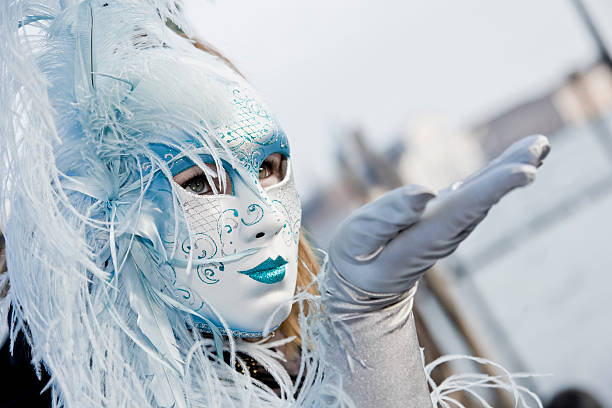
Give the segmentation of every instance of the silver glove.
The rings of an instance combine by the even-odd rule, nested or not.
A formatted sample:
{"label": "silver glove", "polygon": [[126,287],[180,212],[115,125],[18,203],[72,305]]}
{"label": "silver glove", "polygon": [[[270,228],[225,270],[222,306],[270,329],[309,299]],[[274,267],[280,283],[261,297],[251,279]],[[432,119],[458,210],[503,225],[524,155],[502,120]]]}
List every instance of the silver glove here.
{"label": "silver glove", "polygon": [[529,184],[535,177],[536,167],[540,166],[550,149],[547,137],[539,135],[524,138],[515,143],[483,169],[462,182],[455,183],[436,195],[425,187],[409,185],[396,189],[357,210],[342,223],[330,245],[329,252],[330,264],[346,279],[362,289],[374,292],[405,292],[438,260],[452,253],[486,215],[490,208],[509,192],[516,188]]}
{"label": "silver glove", "polygon": [[410,185],[391,191],[379,199],[357,210],[341,224],[330,246],[328,266],[321,286],[323,300],[332,320],[340,323],[339,342],[331,346],[329,362],[343,377],[345,390],[353,397],[357,407],[393,408],[398,407],[431,407],[412,311],[412,300],[418,279],[438,260],[452,253],[457,247],[484,218],[492,206],[513,189],[529,184],[534,179],[536,170],[550,150],[548,139],[539,135],[525,138],[512,145],[500,156],[480,171],[461,182],[456,183],[436,194],[423,187]]}

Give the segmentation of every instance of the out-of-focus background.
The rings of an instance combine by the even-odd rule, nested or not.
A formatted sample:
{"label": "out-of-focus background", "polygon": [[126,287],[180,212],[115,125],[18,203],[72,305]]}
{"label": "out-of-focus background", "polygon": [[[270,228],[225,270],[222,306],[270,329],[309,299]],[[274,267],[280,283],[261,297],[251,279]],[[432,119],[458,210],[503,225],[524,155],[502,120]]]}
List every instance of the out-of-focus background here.
{"label": "out-of-focus background", "polygon": [[[441,188],[479,168],[514,141],[529,134],[542,133],[548,135],[553,148],[534,185],[511,194],[498,205],[458,251],[427,274],[417,298],[418,333],[429,360],[446,353],[476,354],[495,360],[512,371],[552,374],[528,380],[526,384],[540,395],[548,407],[612,407],[612,215],[612,62],[607,50],[612,48],[612,3],[608,0],[445,0],[381,2],[350,0],[291,2],[284,0],[223,0],[214,5],[193,1],[191,15],[198,21],[199,35],[222,50],[263,94],[290,135],[295,173],[304,206],[304,224],[318,246],[325,248],[338,221],[360,205],[403,183],[414,183]],[[453,365],[440,372],[439,377],[475,367]],[[497,407],[510,406],[507,396],[498,395]]]}

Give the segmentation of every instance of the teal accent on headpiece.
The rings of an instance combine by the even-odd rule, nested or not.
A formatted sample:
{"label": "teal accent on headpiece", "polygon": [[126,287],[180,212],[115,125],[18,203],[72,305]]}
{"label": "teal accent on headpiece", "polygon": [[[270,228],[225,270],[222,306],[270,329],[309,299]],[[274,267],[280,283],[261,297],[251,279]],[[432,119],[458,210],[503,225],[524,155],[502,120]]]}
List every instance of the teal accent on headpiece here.
{"label": "teal accent on headpiece", "polygon": [[[196,165],[191,158],[187,157],[179,150],[170,146],[162,144],[151,144],[150,147],[153,152],[167,163],[172,175],[175,176],[187,169]],[[199,156],[203,163],[215,163],[211,154],[200,154]]]}

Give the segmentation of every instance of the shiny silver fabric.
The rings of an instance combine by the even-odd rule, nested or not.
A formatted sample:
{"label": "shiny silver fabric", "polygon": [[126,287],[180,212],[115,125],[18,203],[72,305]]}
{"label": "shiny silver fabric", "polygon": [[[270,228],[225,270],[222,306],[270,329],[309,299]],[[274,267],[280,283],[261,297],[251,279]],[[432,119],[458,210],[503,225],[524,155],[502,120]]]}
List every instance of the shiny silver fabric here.
{"label": "shiny silver fabric", "polygon": [[359,408],[373,407],[382,408],[430,408],[432,404],[425,377],[423,360],[417,338],[412,307],[417,285],[407,292],[382,294],[370,292],[357,288],[337,273],[332,267],[325,272],[322,288],[324,303],[331,318],[335,321],[339,338],[332,342],[328,355],[330,364],[336,367],[342,377],[345,390]]}

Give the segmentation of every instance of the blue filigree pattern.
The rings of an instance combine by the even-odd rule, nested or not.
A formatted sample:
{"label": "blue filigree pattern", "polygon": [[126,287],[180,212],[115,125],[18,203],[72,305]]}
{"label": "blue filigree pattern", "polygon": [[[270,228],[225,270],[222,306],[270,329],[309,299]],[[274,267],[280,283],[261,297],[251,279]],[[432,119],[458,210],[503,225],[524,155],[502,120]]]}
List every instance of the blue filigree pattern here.
{"label": "blue filigree pattern", "polygon": [[295,233],[294,232],[294,222],[290,222],[290,216],[289,212],[286,207],[281,201],[277,200],[273,200],[272,202],[275,207],[275,210],[283,214],[283,218],[286,219],[281,232],[285,244],[289,246],[293,242]]}
{"label": "blue filigree pattern", "polygon": [[232,255],[236,252],[236,248],[233,245],[232,237],[238,226],[239,216],[238,210],[234,209],[228,209],[222,212],[217,222],[217,229],[221,244],[221,252],[223,256]]}
{"label": "blue filigree pattern", "polygon": [[272,198],[271,202],[276,212],[279,213],[284,222],[283,228],[281,232],[285,244],[289,246],[298,244],[299,238],[299,233],[301,222],[301,208],[298,195],[294,187],[292,177],[287,182],[268,190],[268,195]]}
{"label": "blue filigree pattern", "polygon": [[199,295],[195,292],[185,287],[180,286],[175,287],[177,301],[178,300],[196,312],[200,311],[204,307],[205,303]]}
{"label": "blue filigree pattern", "polygon": [[225,270],[224,264],[220,262],[221,263],[217,263],[206,265],[199,265],[197,268],[197,273],[198,277],[203,283],[208,284],[214,284],[219,282],[219,274]]}
{"label": "blue filigree pattern", "polygon": [[259,100],[251,96],[245,88],[232,88],[231,92],[235,109],[235,121],[215,129],[220,140],[227,144],[232,153],[239,163],[250,172],[256,174],[263,160],[270,154],[277,151],[289,157],[289,146],[287,137],[277,120]]}
{"label": "blue filigree pattern", "polygon": [[189,237],[184,240],[181,246],[182,251],[186,254],[192,253],[192,249],[191,245],[193,245],[193,254],[198,260],[205,259],[209,259],[215,256],[217,252],[217,245],[214,240],[210,235],[203,233],[195,233],[191,240]]}
{"label": "blue filigree pattern", "polygon": [[241,222],[246,226],[252,226],[258,223],[263,219],[264,213],[263,209],[260,205],[252,203],[247,208],[248,216],[241,218]]}

